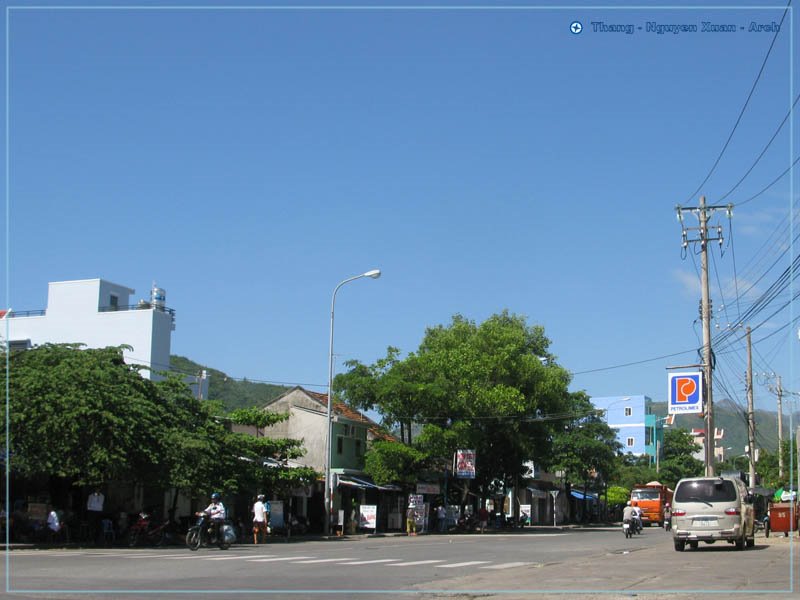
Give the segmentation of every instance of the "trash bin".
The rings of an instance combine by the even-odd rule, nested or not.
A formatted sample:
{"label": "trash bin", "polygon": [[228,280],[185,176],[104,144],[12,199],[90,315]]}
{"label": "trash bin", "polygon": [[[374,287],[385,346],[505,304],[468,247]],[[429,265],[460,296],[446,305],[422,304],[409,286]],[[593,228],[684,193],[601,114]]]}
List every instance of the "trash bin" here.
{"label": "trash bin", "polygon": [[773,532],[780,532],[787,533],[797,529],[796,523],[797,519],[796,509],[792,512],[792,503],[785,502],[773,503],[770,508],[770,530]]}

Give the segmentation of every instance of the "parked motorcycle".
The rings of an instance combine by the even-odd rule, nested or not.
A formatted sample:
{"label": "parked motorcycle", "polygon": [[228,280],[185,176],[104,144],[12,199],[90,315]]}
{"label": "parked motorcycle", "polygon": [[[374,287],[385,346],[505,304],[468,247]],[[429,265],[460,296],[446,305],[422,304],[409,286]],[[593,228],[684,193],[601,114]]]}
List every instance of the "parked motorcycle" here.
{"label": "parked motorcycle", "polygon": [[479,523],[477,519],[474,515],[471,514],[467,515],[463,515],[459,517],[456,523],[456,528],[458,531],[471,532],[475,531],[478,527]]}
{"label": "parked motorcycle", "polygon": [[195,525],[189,528],[186,537],[186,543],[190,550],[195,551],[204,546],[214,545],[218,545],[221,550],[227,550],[236,539],[236,533],[231,522],[227,518],[219,528],[211,520],[207,514],[204,513],[199,516]]}
{"label": "parked motorcycle", "polygon": [[128,546],[134,547],[140,544],[145,543],[160,546],[164,544],[167,540],[170,523],[169,518],[160,524],[156,525],[153,521],[151,516],[146,510],[139,513],[137,521],[131,525],[128,531]]}

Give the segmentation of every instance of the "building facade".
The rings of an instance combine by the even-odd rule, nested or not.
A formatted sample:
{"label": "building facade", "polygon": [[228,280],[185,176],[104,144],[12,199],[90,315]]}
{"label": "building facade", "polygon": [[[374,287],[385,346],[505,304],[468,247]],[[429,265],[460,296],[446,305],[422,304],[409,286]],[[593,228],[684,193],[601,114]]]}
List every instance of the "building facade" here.
{"label": "building facade", "polygon": [[9,309],[4,316],[7,321],[8,345],[11,349],[23,349],[47,343],[76,343],[91,348],[125,345],[131,347],[123,351],[125,363],[142,365],[153,370],[142,370],[142,376],[151,379],[159,378],[155,371],[169,371],[171,334],[175,326],[175,311],[165,306],[165,291],[153,286],[149,300],[140,300],[134,305],[130,299],[136,290],[101,279],[49,282],[46,309],[17,311]]}
{"label": "building facade", "polygon": [[[332,505],[334,520],[341,528],[358,527],[358,515],[353,513],[354,505],[377,504],[378,529],[400,528],[402,507],[398,502],[400,489],[394,486],[380,486],[371,481],[363,471],[367,444],[377,439],[397,441],[366,416],[340,402],[334,402],[331,413],[331,443]],[[327,411],[328,395],[310,391],[296,386],[266,405],[263,410],[280,413],[288,413],[288,419],[260,430],[244,426],[234,426],[234,430],[269,437],[302,440],[305,454],[295,461],[303,466],[310,467],[321,473],[325,473],[327,436]],[[322,529],[324,518],[324,481],[320,480],[314,489],[292,499],[298,515],[307,517],[313,529]]]}
{"label": "building facade", "polygon": [[663,444],[663,427],[664,419],[652,413],[652,401],[649,397],[642,395],[633,395],[629,396],[592,397],[591,402],[602,414],[608,425],[617,432],[617,440],[622,446],[622,452],[640,456],[647,455],[651,460],[651,464],[655,462]]}

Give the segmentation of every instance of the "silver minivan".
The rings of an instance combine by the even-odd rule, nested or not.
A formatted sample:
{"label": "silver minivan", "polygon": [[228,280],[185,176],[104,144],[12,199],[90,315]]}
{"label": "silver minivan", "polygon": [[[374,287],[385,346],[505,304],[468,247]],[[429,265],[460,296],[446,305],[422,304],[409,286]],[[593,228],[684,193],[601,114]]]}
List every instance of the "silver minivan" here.
{"label": "silver minivan", "polygon": [[672,509],[672,528],[675,551],[683,551],[687,542],[694,550],[700,541],[711,544],[721,539],[734,544],[738,550],[753,546],[755,530],[753,502],[742,479],[724,477],[704,477],[683,479],[678,482],[674,493]]}

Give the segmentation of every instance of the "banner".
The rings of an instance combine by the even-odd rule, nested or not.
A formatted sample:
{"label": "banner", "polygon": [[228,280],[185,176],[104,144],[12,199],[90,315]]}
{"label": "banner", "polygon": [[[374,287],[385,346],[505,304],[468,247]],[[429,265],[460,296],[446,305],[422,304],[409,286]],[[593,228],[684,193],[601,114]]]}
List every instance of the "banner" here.
{"label": "banner", "polygon": [[417,483],[416,490],[418,494],[430,494],[437,495],[441,493],[441,489],[439,484],[427,483]]}
{"label": "banner", "polygon": [[475,479],[475,450],[456,450],[456,460],[455,473],[457,478],[464,478]]}
{"label": "banner", "polygon": [[376,529],[377,519],[377,505],[361,505],[359,509],[359,527],[363,529]]}

